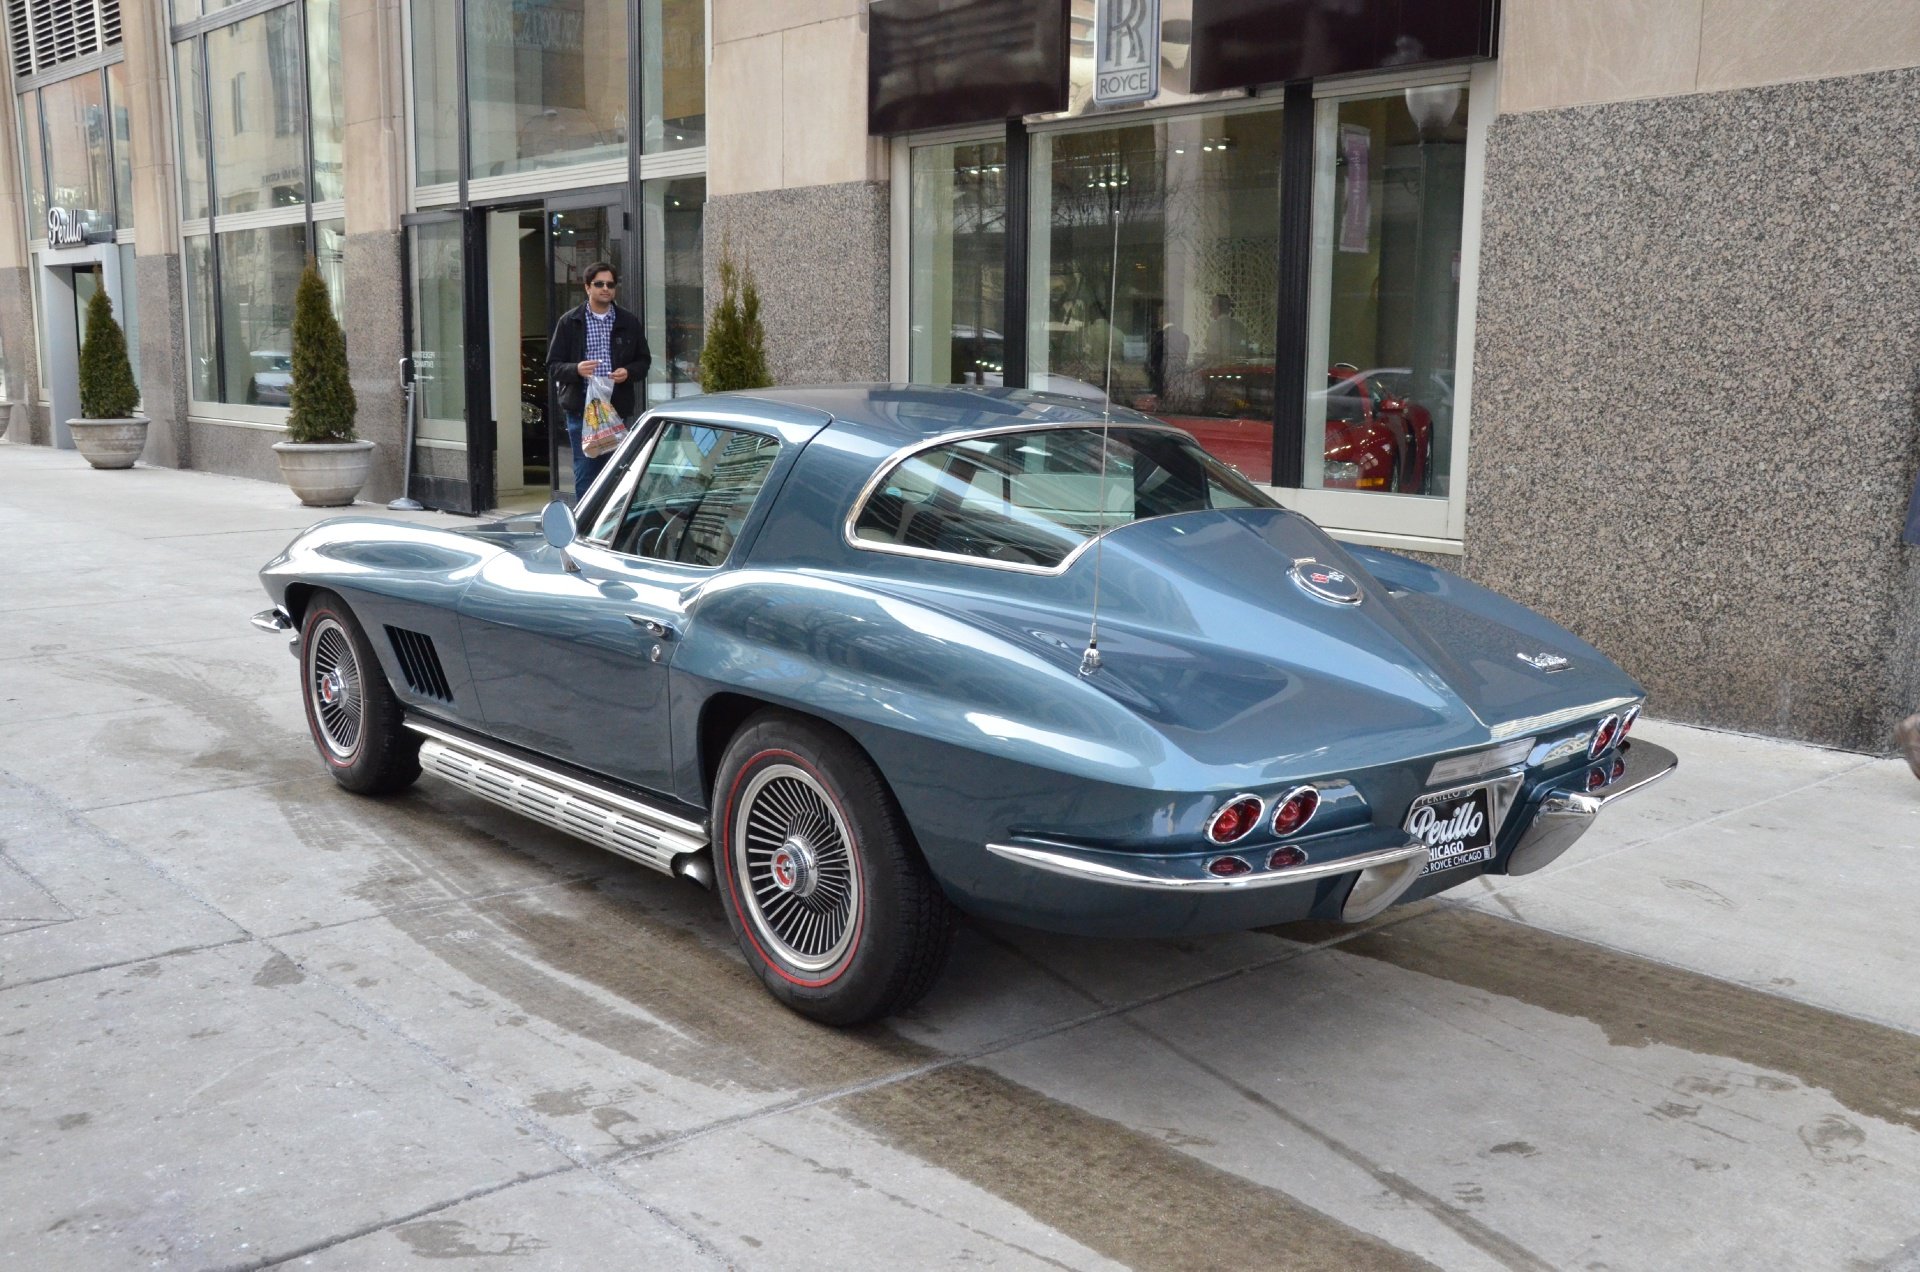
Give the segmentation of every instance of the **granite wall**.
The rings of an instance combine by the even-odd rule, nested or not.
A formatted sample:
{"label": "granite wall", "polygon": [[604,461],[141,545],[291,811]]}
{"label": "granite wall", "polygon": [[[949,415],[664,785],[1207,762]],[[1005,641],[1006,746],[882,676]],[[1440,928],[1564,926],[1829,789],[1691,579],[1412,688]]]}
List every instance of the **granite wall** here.
{"label": "granite wall", "polygon": [[51,429],[38,406],[39,396],[37,334],[29,267],[0,268],[0,337],[6,362],[6,398],[16,405],[6,411],[10,419],[0,419],[0,429],[12,443],[45,445],[51,443]]}
{"label": "granite wall", "polygon": [[181,257],[177,254],[136,255],[134,288],[139,314],[138,335],[142,408],[151,421],[143,461],[150,464],[186,468],[194,467],[188,423],[189,386],[187,338]]}
{"label": "granite wall", "polygon": [[710,197],[704,215],[705,298],[709,314],[720,298],[719,265],[723,243],[730,243],[735,258],[750,265],[761,296],[769,370],[776,384],[879,380],[887,378],[889,342],[889,186],[883,182],[863,181]]}
{"label": "granite wall", "polygon": [[346,240],[342,323],[346,337],[351,382],[356,401],[356,433],[376,443],[372,471],[360,499],[384,503],[400,495],[404,456],[405,404],[398,363],[408,350],[402,322],[402,241],[399,232],[351,233]]}
{"label": "granite wall", "polygon": [[1920,453],[1920,223],[1911,198],[1920,174],[1920,69],[1500,117],[1489,136],[1464,572],[1546,612],[1611,654],[1646,684],[1660,716],[1878,751],[1920,691],[1920,562],[1898,540]]}

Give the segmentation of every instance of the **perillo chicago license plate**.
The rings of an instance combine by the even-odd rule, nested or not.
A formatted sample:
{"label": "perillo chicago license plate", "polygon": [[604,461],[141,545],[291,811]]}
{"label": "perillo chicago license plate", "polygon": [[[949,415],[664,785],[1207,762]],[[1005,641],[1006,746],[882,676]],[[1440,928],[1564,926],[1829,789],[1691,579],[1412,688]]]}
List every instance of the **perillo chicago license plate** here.
{"label": "perillo chicago license plate", "polygon": [[1491,785],[1482,785],[1422,796],[1414,802],[1404,827],[1407,833],[1427,847],[1428,859],[1422,871],[1422,876],[1443,870],[1490,861],[1493,854],[1494,827],[1491,812]]}

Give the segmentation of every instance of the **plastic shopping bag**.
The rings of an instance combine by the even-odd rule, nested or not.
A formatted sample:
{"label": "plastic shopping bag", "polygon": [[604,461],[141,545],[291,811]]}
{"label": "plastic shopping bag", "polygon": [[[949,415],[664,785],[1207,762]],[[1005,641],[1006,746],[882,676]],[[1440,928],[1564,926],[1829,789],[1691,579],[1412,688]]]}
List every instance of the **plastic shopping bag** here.
{"label": "plastic shopping bag", "polygon": [[594,375],[589,381],[583,417],[581,446],[584,454],[590,457],[597,457],[611,451],[625,434],[627,426],[614,409],[611,399],[614,385],[610,376]]}

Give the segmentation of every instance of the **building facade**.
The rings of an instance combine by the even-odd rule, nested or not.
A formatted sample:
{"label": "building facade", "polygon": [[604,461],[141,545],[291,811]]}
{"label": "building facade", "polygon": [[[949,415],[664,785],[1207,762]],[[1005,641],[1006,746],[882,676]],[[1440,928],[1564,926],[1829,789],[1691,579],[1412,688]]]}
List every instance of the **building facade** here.
{"label": "building facade", "polygon": [[147,461],[272,479],[271,444],[283,429],[291,287],[311,255],[347,326],[362,434],[381,444],[372,500],[401,492],[459,511],[534,504],[564,486],[544,376],[545,336],[593,259],[613,259],[652,344],[651,402],[697,390],[697,355],[723,252],[753,268],[777,381],[873,379],[1034,387],[1129,405],[1172,421],[1341,537],[1423,555],[1540,608],[1622,661],[1670,717],[1875,750],[1920,698],[1920,575],[1898,532],[1920,454],[1920,219],[1909,196],[1920,172],[1920,10],[1901,0],[869,0],[143,0],[6,0],[13,80],[0,185],[0,352],[14,440],[64,445],[79,311],[91,287],[108,287],[128,325],[153,430]]}

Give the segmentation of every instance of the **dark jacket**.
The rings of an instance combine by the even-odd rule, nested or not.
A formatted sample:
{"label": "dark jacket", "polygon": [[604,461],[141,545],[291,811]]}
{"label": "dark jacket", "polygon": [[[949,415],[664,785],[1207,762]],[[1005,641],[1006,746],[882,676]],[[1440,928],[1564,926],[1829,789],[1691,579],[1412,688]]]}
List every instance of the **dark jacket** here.
{"label": "dark jacket", "polygon": [[[548,373],[563,413],[577,417],[583,413],[587,387],[576,367],[585,358],[586,330],[583,304],[564,313],[556,324],[549,345]],[[639,317],[616,304],[609,349],[612,366],[601,367],[601,374],[610,374],[615,366],[625,366],[629,379],[614,385],[612,399],[615,411],[628,422],[636,415],[635,404],[652,360]]]}

